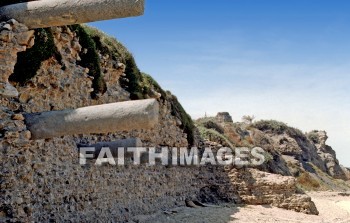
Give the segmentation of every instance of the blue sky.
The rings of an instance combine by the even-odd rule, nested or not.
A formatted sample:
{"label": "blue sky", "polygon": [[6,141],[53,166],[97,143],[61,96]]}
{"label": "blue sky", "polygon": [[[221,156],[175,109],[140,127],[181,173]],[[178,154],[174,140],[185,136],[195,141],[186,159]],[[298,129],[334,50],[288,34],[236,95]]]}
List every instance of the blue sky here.
{"label": "blue sky", "polygon": [[239,121],[243,115],[255,115],[257,119],[277,119],[305,131],[316,129],[327,130],[329,137],[328,143],[335,149],[342,164],[350,167],[350,15],[350,1],[343,0],[217,0],[146,0],[145,16],[91,23],[91,24],[121,41],[133,54],[140,69],[154,77],[162,87],[174,93],[192,117],[197,118],[205,114],[214,115],[220,111],[229,111],[235,121]]}

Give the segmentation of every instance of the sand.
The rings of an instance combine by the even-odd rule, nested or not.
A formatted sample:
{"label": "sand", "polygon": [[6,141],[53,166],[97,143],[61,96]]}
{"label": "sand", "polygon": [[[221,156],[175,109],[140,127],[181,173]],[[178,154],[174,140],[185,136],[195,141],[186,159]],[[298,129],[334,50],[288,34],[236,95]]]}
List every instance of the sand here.
{"label": "sand", "polygon": [[180,207],[170,210],[166,213],[162,211],[152,215],[137,216],[133,219],[135,222],[170,223],[181,223],[185,222],[198,223],[234,223],[238,222],[257,223],[283,222],[284,223],[350,223],[350,196],[343,196],[338,193],[340,192],[312,192],[307,194],[309,194],[316,205],[320,213],[318,216],[305,214],[264,205],[246,205],[241,207],[232,205],[226,205],[218,208],[214,207],[191,208],[185,207]]}

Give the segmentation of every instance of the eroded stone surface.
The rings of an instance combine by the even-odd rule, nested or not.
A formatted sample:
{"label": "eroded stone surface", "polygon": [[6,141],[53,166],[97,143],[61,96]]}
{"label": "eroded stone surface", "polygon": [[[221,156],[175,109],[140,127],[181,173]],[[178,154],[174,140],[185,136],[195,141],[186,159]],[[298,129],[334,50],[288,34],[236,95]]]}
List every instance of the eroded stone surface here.
{"label": "eroded stone surface", "polygon": [[18,93],[17,89],[10,84],[8,80],[10,75],[13,73],[15,65],[17,61],[17,53],[24,51],[34,45],[34,31],[29,29],[24,25],[19,23],[12,19],[8,21],[0,23],[0,42],[1,40],[0,49],[0,94],[4,97],[17,97]]}
{"label": "eroded stone surface", "polygon": [[300,194],[297,190],[296,181],[294,177],[285,176],[263,172],[255,169],[249,169],[242,171],[232,170],[230,173],[232,183],[238,187],[238,193],[244,203],[255,205],[269,205],[295,211],[317,215],[318,213],[317,209],[314,203],[312,202],[310,197],[304,194]]}

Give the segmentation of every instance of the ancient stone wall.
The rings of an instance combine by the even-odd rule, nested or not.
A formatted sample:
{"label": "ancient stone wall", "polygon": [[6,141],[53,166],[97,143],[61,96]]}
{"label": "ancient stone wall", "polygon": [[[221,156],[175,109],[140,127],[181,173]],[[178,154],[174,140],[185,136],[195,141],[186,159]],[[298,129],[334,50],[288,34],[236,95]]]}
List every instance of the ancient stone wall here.
{"label": "ancient stone wall", "polygon": [[[69,29],[55,28],[53,31],[55,44],[62,57],[62,61],[57,61],[54,57],[43,62],[37,74],[23,86],[13,82],[19,93],[18,98],[0,97],[0,164],[0,186],[1,190],[0,201],[0,221],[7,219],[14,221],[48,221],[52,219],[56,221],[71,220],[76,222],[91,219],[100,219],[104,221],[113,219],[117,221],[127,220],[130,216],[154,211],[181,203],[184,199],[198,191],[195,180],[196,172],[185,168],[168,168],[160,166],[154,167],[128,165],[124,167],[107,166],[97,167],[93,165],[85,166],[79,166],[77,143],[95,143],[103,141],[111,141],[128,137],[139,137],[146,145],[187,146],[186,134],[178,127],[176,118],[170,114],[170,104],[166,101],[160,101],[160,122],[154,129],[105,134],[85,135],[76,135],[44,140],[30,140],[32,134],[27,130],[22,113],[27,113],[66,109],[129,100],[129,93],[120,87],[118,80],[123,74],[125,67],[122,63],[114,68],[111,61],[101,56],[102,64],[108,71],[105,79],[109,90],[97,100],[91,99],[90,93],[93,89],[91,79],[87,74],[88,70],[75,64],[79,57],[79,51],[82,50],[77,37]],[[8,68],[8,77],[13,70],[17,48],[13,47],[6,47],[6,53],[14,56],[2,62],[2,69],[5,64]],[[1,38],[5,44],[4,39],[8,34],[11,38],[12,31],[1,32]]]}

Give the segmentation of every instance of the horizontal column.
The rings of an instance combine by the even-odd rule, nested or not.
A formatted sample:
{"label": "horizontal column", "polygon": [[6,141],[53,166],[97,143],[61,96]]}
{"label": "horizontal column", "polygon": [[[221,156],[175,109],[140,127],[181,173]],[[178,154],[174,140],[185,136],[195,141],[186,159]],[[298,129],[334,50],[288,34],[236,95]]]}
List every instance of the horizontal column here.
{"label": "horizontal column", "polygon": [[37,1],[8,5],[0,8],[0,19],[4,21],[4,20],[13,18],[26,25],[30,29],[77,24],[103,20],[136,16],[142,15],[144,11],[144,0],[41,0]]}
{"label": "horizontal column", "polygon": [[103,133],[122,131],[127,131],[139,129],[151,129],[158,123],[159,113],[159,103],[154,99],[147,99],[145,100],[130,101],[107,104],[85,107],[71,110],[53,111],[38,113],[25,114],[25,121],[28,129],[32,134],[32,139],[43,139],[63,136],[66,135],[80,134]]}

